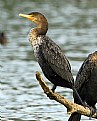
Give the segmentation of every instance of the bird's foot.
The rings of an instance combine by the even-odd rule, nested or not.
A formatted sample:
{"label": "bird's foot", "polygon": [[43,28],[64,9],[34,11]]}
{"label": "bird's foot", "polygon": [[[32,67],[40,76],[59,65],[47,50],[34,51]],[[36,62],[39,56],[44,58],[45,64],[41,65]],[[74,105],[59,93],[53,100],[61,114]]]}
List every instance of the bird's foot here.
{"label": "bird's foot", "polygon": [[[57,86],[53,85],[52,89],[51,89],[54,94],[56,88],[56,87]],[[47,97],[49,97],[52,101],[53,97],[54,96],[52,96],[48,94],[47,93]]]}
{"label": "bird's foot", "polygon": [[48,96],[50,100],[53,100],[54,99],[53,96],[47,95],[47,98]]}
{"label": "bird's foot", "polygon": [[90,115],[89,119],[91,119],[94,114],[97,113],[97,109],[96,109],[92,107],[90,107],[87,103],[87,106],[90,110]]}
{"label": "bird's foot", "polygon": [[48,96],[50,100],[53,100],[54,98],[52,94],[48,93],[47,96],[47,98]]}
{"label": "bird's foot", "polygon": [[90,109],[90,118],[88,119],[91,119],[94,114],[97,113],[97,109],[94,108],[89,106],[88,108]]}
{"label": "bird's foot", "polygon": [[82,106],[87,107],[90,109],[90,115],[89,119],[91,119],[94,114],[97,113],[97,109],[90,106],[85,102],[84,101],[84,105]]}
{"label": "bird's foot", "polygon": [[56,87],[57,86],[53,85],[52,89],[51,89],[54,94],[56,88]]}

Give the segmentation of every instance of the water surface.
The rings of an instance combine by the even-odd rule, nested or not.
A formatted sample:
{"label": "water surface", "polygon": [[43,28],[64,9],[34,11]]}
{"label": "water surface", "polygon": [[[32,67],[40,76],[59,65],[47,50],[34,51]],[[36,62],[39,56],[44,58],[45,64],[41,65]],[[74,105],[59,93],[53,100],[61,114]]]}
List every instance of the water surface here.
{"label": "water surface", "polygon": [[[62,48],[64,53],[68,58],[71,64],[72,68],[73,76],[75,77],[81,65],[90,52],[91,53],[95,51],[97,47],[97,0],[60,0],[62,1],[57,0],[51,1],[53,0],[29,0],[25,1],[15,0],[1,0],[0,3],[0,31],[5,31],[8,39],[9,43],[4,47],[0,45],[0,89],[1,87],[0,94],[0,108],[1,112],[2,120],[11,121],[67,121],[69,117],[66,108],[60,104],[54,101],[48,99],[40,87],[35,77],[36,70],[42,73],[40,68],[34,57],[32,48],[28,40],[27,36],[30,29],[36,26],[32,22],[28,21],[28,20],[18,16],[19,13],[28,13],[32,11],[38,11],[43,13],[47,17],[49,24],[49,30],[47,34],[54,41]],[[72,95],[72,90],[58,87],[56,91],[71,100],[73,100]],[[88,121],[87,117],[83,116],[82,119],[84,121]],[[45,80],[51,88],[51,85],[47,79]]]}

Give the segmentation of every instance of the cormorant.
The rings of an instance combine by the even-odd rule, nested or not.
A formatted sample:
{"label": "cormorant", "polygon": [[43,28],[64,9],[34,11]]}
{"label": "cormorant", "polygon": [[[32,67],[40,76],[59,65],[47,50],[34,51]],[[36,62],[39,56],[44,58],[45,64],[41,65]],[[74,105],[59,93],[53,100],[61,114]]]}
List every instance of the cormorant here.
{"label": "cormorant", "polygon": [[30,41],[32,46],[34,50],[34,54],[44,74],[47,79],[54,84],[53,88],[52,89],[53,93],[56,88],[56,86],[58,86],[70,88],[76,93],[77,97],[81,100],[77,92],[74,87],[74,81],[73,76],[71,72],[71,67],[68,60],[64,54],[63,53],[60,47],[47,36],[46,35],[48,28],[48,24],[47,20],[44,15],[38,12],[32,12],[28,14],[20,14],[18,15],[27,18],[36,24],[37,26],[36,28],[32,29],[31,30],[29,34],[29,41]]}
{"label": "cormorant", "polygon": [[2,45],[6,45],[7,41],[7,39],[4,33],[5,32],[0,32],[0,44]]}
{"label": "cormorant", "polygon": [[[89,55],[82,65],[77,75],[75,83],[75,87],[83,102],[85,102],[88,106],[93,108],[96,109],[95,105],[97,102],[97,51],[93,52],[95,53],[89,54]],[[81,115],[82,114],[75,113],[71,114],[71,115],[68,121],[80,121],[81,117]],[[74,95],[74,102],[81,105],[81,104],[75,94]]]}

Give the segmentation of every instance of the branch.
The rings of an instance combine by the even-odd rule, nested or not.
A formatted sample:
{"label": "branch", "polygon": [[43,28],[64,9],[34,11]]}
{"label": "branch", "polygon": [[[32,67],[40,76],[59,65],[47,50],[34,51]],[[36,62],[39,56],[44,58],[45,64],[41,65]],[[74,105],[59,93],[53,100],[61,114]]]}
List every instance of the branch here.
{"label": "branch", "polygon": [[[53,93],[51,89],[49,89],[49,88],[46,83],[45,83],[43,78],[41,76],[39,72],[36,72],[36,78],[39,82],[39,83],[44,91],[44,92],[49,98],[54,100],[60,103],[66,107],[67,109],[67,113],[69,114],[73,114],[71,113],[77,112],[83,115],[90,117],[91,113],[89,108],[88,107],[84,107],[75,103],[72,102],[62,96],[57,93]],[[92,114],[92,118],[96,118],[97,120],[97,114],[96,112],[93,116]]]}

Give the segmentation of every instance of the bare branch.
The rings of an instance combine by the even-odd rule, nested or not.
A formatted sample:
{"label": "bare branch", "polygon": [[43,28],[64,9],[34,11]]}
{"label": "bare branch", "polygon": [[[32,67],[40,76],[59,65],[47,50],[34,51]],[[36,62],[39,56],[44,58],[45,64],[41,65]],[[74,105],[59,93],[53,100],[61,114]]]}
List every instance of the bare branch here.
{"label": "bare branch", "polygon": [[[53,93],[51,89],[49,89],[49,88],[46,83],[45,83],[43,78],[42,77],[39,72],[36,72],[36,77],[39,82],[39,83],[44,91],[44,92],[49,98],[54,100],[60,103],[66,107],[67,109],[67,113],[69,114],[73,114],[71,113],[77,112],[83,115],[90,117],[91,113],[89,108],[88,107],[84,107],[75,103],[72,102],[62,96],[57,93]],[[97,119],[97,113],[95,113],[92,117]]]}

